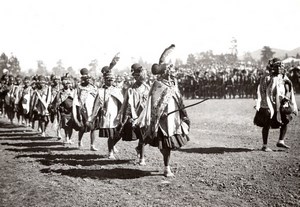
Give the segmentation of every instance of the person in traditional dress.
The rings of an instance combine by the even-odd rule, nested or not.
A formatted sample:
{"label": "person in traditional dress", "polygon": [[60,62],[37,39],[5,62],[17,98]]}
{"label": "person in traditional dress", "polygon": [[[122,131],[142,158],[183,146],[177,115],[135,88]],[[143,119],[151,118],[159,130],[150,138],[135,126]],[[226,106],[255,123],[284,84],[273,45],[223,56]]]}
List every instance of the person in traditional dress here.
{"label": "person in traditional dress", "polygon": [[[37,121],[34,116],[33,107],[32,109],[33,105],[33,101],[34,101],[32,97],[30,98],[29,109],[29,118],[30,124],[32,129],[35,129],[35,122]],[[33,77],[32,75],[31,82],[31,84],[30,85],[33,91],[37,90],[38,86],[39,88],[38,80],[38,76],[36,73]],[[39,126],[38,127],[38,131],[40,132],[41,130]]]}
{"label": "person in traditional dress", "polygon": [[276,145],[278,147],[284,148],[288,149],[291,146],[286,145],[284,141],[288,126],[288,124],[292,119],[292,114],[298,115],[297,105],[295,99],[292,83],[286,75],[282,65],[281,60],[277,58],[272,58],[274,59],[269,60],[267,67],[268,72],[260,79],[260,83],[257,90],[258,97],[257,102],[256,109],[257,111],[254,120],[254,124],[262,128],[262,136],[263,144],[262,151],[270,152],[272,149],[268,147],[268,140],[269,132],[270,128],[280,128],[279,139]]}
{"label": "person in traditional dress", "polygon": [[53,75],[50,77],[51,83],[51,95],[52,93],[51,101],[49,106],[50,120],[53,125],[52,125],[56,131],[56,134],[59,140],[61,139],[61,135],[60,120],[60,113],[58,112],[58,108],[52,107],[55,105],[51,102],[53,102],[57,94],[61,89],[61,85],[60,80],[61,82],[61,77],[57,75]]}
{"label": "person in traditional dress", "polygon": [[21,101],[20,103],[21,97],[21,92],[23,88],[22,77],[19,75],[17,75],[15,79],[15,91],[14,89],[15,105],[14,110],[16,114],[17,122],[19,125],[24,124],[23,121],[23,119],[21,107]]}
{"label": "person in traditional dress", "polygon": [[13,124],[13,121],[15,117],[15,107],[16,93],[17,87],[15,85],[15,77],[13,75],[9,75],[9,77],[7,87],[8,92],[7,93],[5,97],[5,111],[9,120],[10,120],[11,124]]}
{"label": "person in traditional dress", "polygon": [[5,110],[5,98],[7,94],[9,91],[9,87],[7,86],[9,78],[8,74],[4,74],[1,78],[0,89],[0,109],[1,117],[5,117],[7,116]]}
{"label": "person in traditional dress", "polygon": [[97,91],[97,87],[90,83],[90,77],[86,68],[82,68],[80,71],[81,75],[81,81],[77,86],[75,89],[74,94],[72,110],[72,115],[75,123],[74,128],[78,133],[78,147],[81,148],[83,147],[82,140],[84,133],[89,132],[90,132],[90,134],[91,144],[90,148],[93,152],[99,150],[96,148],[94,143],[95,141],[94,133],[90,131],[95,130],[88,125],[87,124],[88,118],[91,114],[93,106]]}
{"label": "person in traditional dress", "polygon": [[25,122],[25,126],[31,127],[30,120],[30,101],[34,90],[32,88],[30,84],[30,78],[29,76],[25,76],[23,80],[23,84],[24,84],[21,91],[20,92],[20,98],[21,112],[23,119]]}
{"label": "person in traditional dress", "polygon": [[170,177],[174,176],[169,165],[171,154],[171,150],[177,149],[185,145],[189,140],[188,136],[190,127],[190,122],[187,114],[184,108],[183,100],[175,79],[175,73],[173,65],[169,65],[165,63],[165,58],[175,46],[172,45],[166,49],[161,56],[159,64],[153,64],[151,70],[153,74],[158,76],[157,80],[155,80],[150,90],[146,106],[134,124],[145,130],[144,139],[144,143],[151,145],[151,146],[158,147],[163,156],[164,168],[163,176]]}
{"label": "person in traditional dress", "polygon": [[110,66],[106,66],[102,68],[101,72],[103,73],[103,77],[105,82],[102,88],[98,89],[92,112],[92,114],[89,118],[90,123],[96,126],[95,128],[99,130],[99,137],[104,137],[108,138],[108,159],[115,159],[114,153],[116,152],[115,147],[116,143],[120,140],[120,138],[117,127],[119,126],[120,121],[118,116],[121,106],[123,102],[123,98],[122,89],[121,89],[113,85],[115,79],[113,74],[111,70],[118,60],[119,60],[118,53],[113,59]]}
{"label": "person in traditional dress", "polygon": [[139,165],[145,165],[144,150],[145,146],[143,141],[142,130],[137,126],[133,128],[132,124],[136,118],[137,119],[140,114],[145,107],[148,97],[150,86],[146,82],[147,72],[140,64],[136,63],[131,66],[132,77],[134,77],[135,81],[127,90],[124,97],[124,101],[121,108],[120,113],[120,119],[123,124],[122,126],[122,130],[120,133],[120,135],[124,141],[130,141],[139,140],[136,150],[139,160]]}
{"label": "person in traditional dress", "polygon": [[45,76],[41,75],[38,76],[37,86],[36,90],[33,93],[31,105],[33,120],[33,121],[37,120],[38,122],[38,128],[41,132],[41,136],[44,137],[46,136],[45,131],[46,133],[46,128],[49,122],[49,114],[48,107],[50,103],[51,99],[51,86],[48,86],[48,83]]}
{"label": "person in traditional dress", "polygon": [[65,144],[71,144],[73,143],[71,139],[73,133],[74,121],[72,117],[72,111],[74,94],[74,90],[72,86],[72,82],[70,77],[66,75],[61,78],[63,88],[58,91],[52,103],[54,107],[58,109],[59,123],[59,129],[64,129],[65,135]]}

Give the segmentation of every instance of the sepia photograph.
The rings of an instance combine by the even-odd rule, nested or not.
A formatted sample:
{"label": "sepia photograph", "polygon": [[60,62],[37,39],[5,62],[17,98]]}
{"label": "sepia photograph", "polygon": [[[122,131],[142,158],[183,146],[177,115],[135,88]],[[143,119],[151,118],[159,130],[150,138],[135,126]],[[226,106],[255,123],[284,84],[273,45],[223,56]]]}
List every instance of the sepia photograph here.
{"label": "sepia photograph", "polygon": [[0,60],[0,207],[188,207],[300,207],[300,32],[300,0],[120,0],[2,0],[1,5]]}

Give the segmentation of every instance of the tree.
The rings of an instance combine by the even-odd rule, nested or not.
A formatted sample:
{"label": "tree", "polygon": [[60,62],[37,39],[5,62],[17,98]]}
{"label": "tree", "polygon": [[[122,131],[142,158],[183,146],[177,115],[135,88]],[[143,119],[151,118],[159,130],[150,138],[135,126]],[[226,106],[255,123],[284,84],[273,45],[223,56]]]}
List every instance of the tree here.
{"label": "tree", "polygon": [[52,69],[52,73],[59,76],[63,76],[65,73],[65,68],[62,66],[63,64],[61,59],[60,58],[57,62],[57,66],[53,67]]}
{"label": "tree", "polygon": [[261,60],[262,64],[266,65],[271,58],[273,58],[273,54],[274,56],[275,52],[273,52],[269,46],[264,46],[262,50],[261,51]]}
{"label": "tree", "polygon": [[182,60],[177,58],[175,61],[175,66],[178,67],[182,65],[183,65],[183,61]]}
{"label": "tree", "polygon": [[249,63],[249,61],[252,65],[253,64],[256,62],[254,58],[252,56],[250,52],[246,52],[244,55],[243,59],[245,63]]}
{"label": "tree", "polygon": [[96,59],[92,60],[91,60],[90,64],[89,62],[89,68],[90,66],[89,72],[92,77],[96,77],[99,76],[97,68],[98,68],[98,60]]}
{"label": "tree", "polygon": [[[68,67],[66,72],[71,76],[74,77],[76,76],[76,73],[74,69],[70,66],[71,67]],[[64,73],[64,75],[65,75],[65,74]]]}
{"label": "tree", "polygon": [[37,63],[38,69],[37,67],[36,73],[39,75],[47,75],[47,73],[46,66],[45,66],[43,61],[42,60],[38,60]]}
{"label": "tree", "polygon": [[288,58],[288,54],[286,52],[284,59],[287,59]]}
{"label": "tree", "polygon": [[188,66],[194,66],[192,65],[196,64],[196,59],[195,55],[191,54],[189,54],[187,58],[187,62],[186,60]]}
{"label": "tree", "polygon": [[[138,61],[138,63],[146,69],[148,73],[151,73],[151,69],[152,65],[153,64],[149,63],[148,62],[143,60],[141,56]],[[130,68],[129,70],[131,70],[131,65]]]}
{"label": "tree", "polygon": [[2,53],[0,57],[0,74],[2,77],[3,71],[3,69],[8,69],[7,65],[8,59],[8,58],[5,53]]}
{"label": "tree", "polygon": [[297,53],[295,58],[298,59],[300,59],[300,57],[299,53]]}
{"label": "tree", "polygon": [[7,65],[9,70],[11,74],[16,75],[20,74],[20,72],[21,68],[20,68],[18,59],[15,56],[11,55],[11,56],[8,60]]}

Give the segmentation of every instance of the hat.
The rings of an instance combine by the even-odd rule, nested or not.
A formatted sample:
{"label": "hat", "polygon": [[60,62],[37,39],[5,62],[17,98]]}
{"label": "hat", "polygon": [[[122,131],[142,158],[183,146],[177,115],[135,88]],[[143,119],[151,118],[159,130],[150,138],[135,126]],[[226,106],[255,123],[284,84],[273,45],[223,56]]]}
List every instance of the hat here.
{"label": "hat", "polygon": [[16,78],[16,80],[22,80],[22,76],[21,75],[17,75]]}
{"label": "hat", "polygon": [[57,75],[52,75],[51,78],[51,80],[60,80],[60,77]]}
{"label": "hat", "polygon": [[102,73],[104,74],[111,71],[111,70],[108,66],[104,66],[101,70]]}
{"label": "hat", "polygon": [[104,72],[103,76],[105,80],[109,81],[110,80],[114,80],[115,78],[112,72],[110,71],[105,73]]}
{"label": "hat", "polygon": [[152,71],[153,75],[159,75],[164,74],[164,73],[166,70],[167,69],[166,64],[162,64],[160,65],[156,63],[154,64],[153,64],[151,68],[151,73]]}
{"label": "hat", "polygon": [[24,81],[30,81],[30,77],[29,76],[25,76],[24,79]]}
{"label": "hat", "polygon": [[46,77],[42,75],[39,75],[38,78],[38,82],[42,83],[46,83]]}
{"label": "hat", "polygon": [[84,77],[89,77],[88,73],[88,69],[86,68],[82,68],[80,71],[81,76]]}
{"label": "hat", "polygon": [[280,59],[278,58],[273,58],[269,60],[267,65],[266,68],[268,70],[272,73],[278,73],[278,69],[281,65],[282,67],[282,63]]}
{"label": "hat", "polygon": [[143,68],[140,64],[136,63],[131,66],[131,70],[132,74],[139,73],[143,70]]}

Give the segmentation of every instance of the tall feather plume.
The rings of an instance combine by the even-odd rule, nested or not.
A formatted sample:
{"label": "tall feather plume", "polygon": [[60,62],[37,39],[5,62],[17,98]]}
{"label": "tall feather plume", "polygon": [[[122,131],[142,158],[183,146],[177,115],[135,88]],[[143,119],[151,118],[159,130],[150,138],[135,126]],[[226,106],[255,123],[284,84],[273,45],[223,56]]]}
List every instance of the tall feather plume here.
{"label": "tall feather plume", "polygon": [[173,43],[172,45],[171,45],[167,48],[166,48],[160,57],[159,61],[159,65],[165,63],[166,57],[174,50],[175,46]]}
{"label": "tall feather plume", "polygon": [[109,69],[111,69],[116,65],[120,58],[119,54],[120,55],[119,51],[113,58],[109,66]]}

